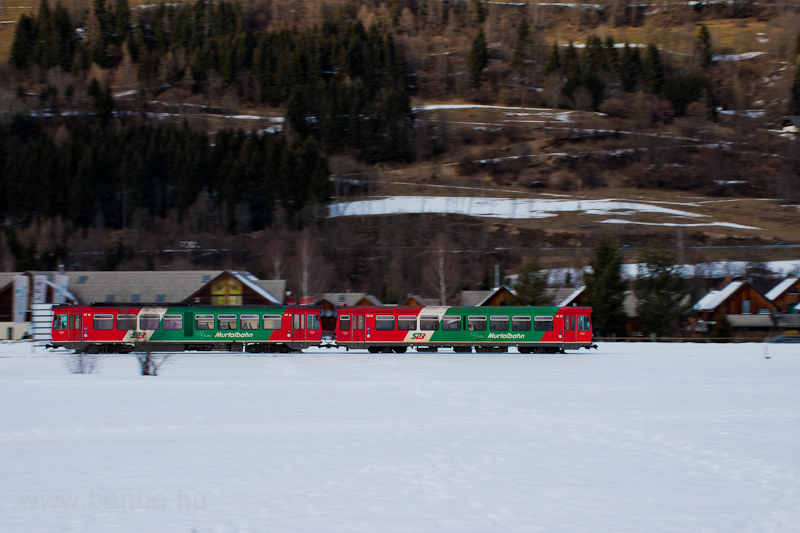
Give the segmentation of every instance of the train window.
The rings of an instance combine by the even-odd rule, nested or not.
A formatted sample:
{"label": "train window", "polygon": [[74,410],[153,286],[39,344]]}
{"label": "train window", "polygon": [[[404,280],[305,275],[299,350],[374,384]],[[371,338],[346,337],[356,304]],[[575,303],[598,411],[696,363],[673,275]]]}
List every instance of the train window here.
{"label": "train window", "polygon": [[215,318],[213,314],[201,315],[197,314],[199,315],[195,315],[195,330],[210,330],[214,329],[214,318]]}
{"label": "train window", "polygon": [[420,330],[425,331],[434,331],[438,330],[439,320],[437,316],[420,316]]}
{"label": "train window", "polygon": [[553,316],[535,316],[534,319],[534,331],[553,331]]}
{"label": "train window", "polygon": [[93,316],[93,330],[113,330],[113,314],[97,314]]}
{"label": "train window", "polygon": [[376,315],[376,330],[381,331],[393,331],[395,328],[395,317],[392,315]]}
{"label": "train window", "polygon": [[271,330],[281,329],[281,315],[263,315],[263,328],[266,329],[273,329]]}
{"label": "train window", "polygon": [[258,315],[248,314],[242,314],[240,317],[242,330],[255,330],[259,329],[259,319]]}
{"label": "train window", "polygon": [[416,330],[417,321],[417,317],[413,315],[399,315],[398,320],[397,329],[401,331],[409,331]]}
{"label": "train window", "polygon": [[53,329],[58,330],[68,330],[68,315],[64,314],[56,314],[54,318]]}
{"label": "train window", "polygon": [[156,330],[160,329],[160,315],[142,315],[140,318],[140,330]]}
{"label": "train window", "polygon": [[237,315],[220,314],[218,317],[218,329],[223,330],[233,330],[237,329],[237,325],[238,319]]}
{"label": "train window", "polygon": [[137,315],[133,314],[118,314],[117,317],[117,330],[136,330],[136,323]]}
{"label": "train window", "polygon": [[71,329],[74,330],[80,330],[81,328],[81,315],[74,314],[76,315],[72,315],[72,322]]}
{"label": "train window", "polygon": [[442,319],[442,331],[460,331],[461,327],[462,317],[460,316],[444,316]]}
{"label": "train window", "polygon": [[163,322],[163,328],[166,330],[183,330],[183,315],[179,314],[172,314],[170,315],[164,315]]}
{"label": "train window", "polygon": [[467,327],[468,331],[486,331],[487,325],[487,318],[484,316],[469,316],[467,322]]}
{"label": "train window", "polygon": [[509,316],[491,316],[490,319],[490,331],[508,331],[509,321]]}
{"label": "train window", "polygon": [[312,331],[320,329],[320,319],[318,314],[308,314],[307,317],[307,329]]}
{"label": "train window", "polygon": [[578,319],[578,331],[590,331],[590,320],[589,316],[579,316]]}
{"label": "train window", "polygon": [[343,315],[338,318],[340,318],[339,323],[339,329],[342,331],[349,331],[351,326],[351,317],[348,315]]}
{"label": "train window", "polygon": [[357,325],[356,329],[362,331],[364,330],[364,325],[365,320],[364,315],[358,315],[357,318]]}
{"label": "train window", "polygon": [[299,314],[295,314],[293,317],[293,328],[296,329],[304,329],[303,325],[304,323],[303,315]]}
{"label": "train window", "polygon": [[565,316],[564,319],[564,331],[571,331],[575,330],[575,318],[571,316]]}
{"label": "train window", "polygon": [[531,316],[512,316],[512,331],[531,331]]}

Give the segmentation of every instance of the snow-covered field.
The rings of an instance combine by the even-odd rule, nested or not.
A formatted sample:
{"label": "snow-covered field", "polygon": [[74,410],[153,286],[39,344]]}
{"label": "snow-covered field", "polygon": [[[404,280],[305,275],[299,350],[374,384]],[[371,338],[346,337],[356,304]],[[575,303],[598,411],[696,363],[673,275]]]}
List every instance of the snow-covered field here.
{"label": "snow-covered field", "polygon": [[180,355],[157,377],[140,377],[132,356],[106,356],[97,375],[68,375],[59,355],[32,355],[23,344],[0,346],[0,532],[146,531],[151,532],[524,532],[797,532],[800,528],[800,346],[770,345],[767,360],[763,344],[723,345],[618,344],[561,356],[433,354],[371,355],[364,353],[324,352],[279,356]]}

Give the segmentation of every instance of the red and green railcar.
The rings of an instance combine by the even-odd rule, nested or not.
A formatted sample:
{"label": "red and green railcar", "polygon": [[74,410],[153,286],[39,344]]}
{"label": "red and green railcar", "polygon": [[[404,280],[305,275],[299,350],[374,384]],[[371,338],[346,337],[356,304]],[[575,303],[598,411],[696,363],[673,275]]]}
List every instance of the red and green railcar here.
{"label": "red and green railcar", "polygon": [[505,351],[513,345],[522,353],[559,353],[565,350],[594,347],[592,340],[591,307],[453,307],[443,306],[438,307],[357,307],[339,310],[335,335],[337,345],[353,348],[365,348],[372,352],[403,352],[412,345],[419,351],[435,351],[443,347],[451,347],[457,352],[484,351]]}
{"label": "red and green railcar", "polygon": [[124,353],[136,350],[169,351],[207,351],[214,350],[260,352],[288,352],[322,344],[320,314],[325,310],[315,307],[298,306],[264,307],[239,307],[170,305],[158,306],[92,305],[88,306],[53,306],[52,345],[82,352],[105,353]]}
{"label": "red and green railcar", "polygon": [[123,353],[140,350],[165,351],[244,351],[253,353],[298,351],[311,346],[343,347],[347,349],[366,349],[372,352],[404,352],[410,347],[423,351],[436,351],[445,346],[458,352],[502,352],[513,346],[521,353],[561,353],[568,349],[592,347],[591,308],[585,307],[352,307],[339,310],[334,331],[322,332],[320,317],[328,312],[319,307],[299,306],[238,307],[177,305],[148,306],[99,304],[88,306],[55,306],[52,333],[52,346],[96,353]]}

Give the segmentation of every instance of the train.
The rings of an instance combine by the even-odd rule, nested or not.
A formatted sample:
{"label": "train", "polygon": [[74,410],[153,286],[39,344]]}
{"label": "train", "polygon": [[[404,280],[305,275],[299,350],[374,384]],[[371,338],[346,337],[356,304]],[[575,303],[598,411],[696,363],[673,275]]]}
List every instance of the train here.
{"label": "train", "polygon": [[[87,305],[58,305],[53,307],[53,321],[50,347],[70,349],[80,353],[128,353],[136,351],[174,352],[191,351],[221,351],[255,353],[282,353],[297,352],[312,347],[365,349],[372,353],[403,353],[412,348],[419,352],[435,352],[442,348],[450,348],[457,353],[480,352],[506,352],[513,346],[521,353],[565,353],[567,349],[593,348],[591,307],[523,306],[516,307],[402,306],[347,307],[332,311],[316,306],[206,306],[186,304],[147,305],[106,303]],[[323,330],[323,319],[333,316],[333,329]]]}

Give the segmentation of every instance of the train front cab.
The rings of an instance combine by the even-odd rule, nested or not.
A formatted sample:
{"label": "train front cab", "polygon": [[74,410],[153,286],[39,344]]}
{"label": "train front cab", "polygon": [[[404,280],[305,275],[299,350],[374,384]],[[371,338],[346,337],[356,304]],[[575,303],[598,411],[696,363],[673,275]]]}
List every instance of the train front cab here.
{"label": "train front cab", "polygon": [[556,320],[560,320],[563,349],[577,349],[581,347],[589,348],[593,346],[592,341],[592,332],[591,315],[592,309],[589,307],[579,307],[565,307],[558,311],[556,315]]}

